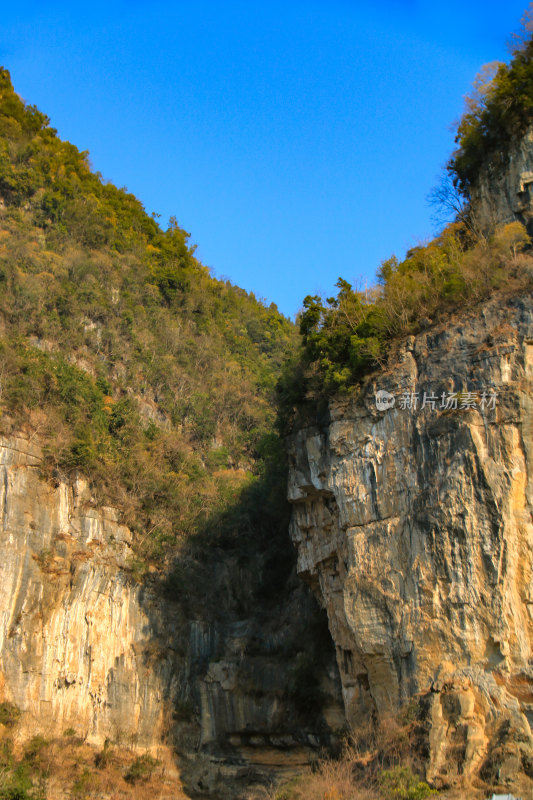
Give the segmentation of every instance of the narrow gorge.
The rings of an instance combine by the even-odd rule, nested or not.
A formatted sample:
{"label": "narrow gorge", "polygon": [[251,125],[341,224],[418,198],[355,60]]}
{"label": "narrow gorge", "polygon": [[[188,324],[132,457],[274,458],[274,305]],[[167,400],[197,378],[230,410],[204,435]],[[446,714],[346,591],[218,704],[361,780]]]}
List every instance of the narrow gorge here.
{"label": "narrow gorge", "polygon": [[[499,94],[524,63],[533,82],[532,41],[497,76],[481,106],[463,117],[448,170],[467,205],[432,241],[382,263],[375,288],[361,293],[339,277],[337,298],[306,297],[296,324],[227,280],[217,279],[196,258],[188,236],[173,217],[165,231],[134,196],[105,182],[91,168],[86,154],[60,139],[46,116],[17,97],[6,69],[0,73],[0,796],[9,800],[200,798],[214,800],[375,800],[420,800],[439,791],[444,800],[484,799],[488,791],[512,791],[525,800],[533,795],[533,212],[533,135],[530,118]],[[346,782],[312,790],[305,781],[342,770]]]}

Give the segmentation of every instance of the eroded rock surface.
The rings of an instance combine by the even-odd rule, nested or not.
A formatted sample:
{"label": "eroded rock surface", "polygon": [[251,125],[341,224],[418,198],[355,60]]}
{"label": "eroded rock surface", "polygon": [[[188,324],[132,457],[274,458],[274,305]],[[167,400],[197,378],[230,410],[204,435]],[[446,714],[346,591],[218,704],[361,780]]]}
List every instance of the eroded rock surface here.
{"label": "eroded rock surface", "polygon": [[533,128],[530,128],[523,137],[509,143],[508,150],[505,155],[499,152],[487,160],[480,170],[475,183],[471,190],[474,219],[477,225],[488,233],[496,226],[517,221],[526,226],[531,236],[533,232]]}
{"label": "eroded rock surface", "polygon": [[309,647],[308,625],[313,626],[317,608],[309,591],[293,576],[282,587],[281,605],[265,610],[253,600],[266,568],[259,551],[249,563],[241,552],[205,552],[206,565],[198,580],[202,583],[171,592],[164,589],[164,577],[152,573],[140,584],[132,569],[135,559],[130,530],[121,523],[118,510],[98,506],[83,478],[72,483],[44,481],[40,473],[42,454],[38,444],[25,437],[0,439],[0,702],[15,703],[22,713],[15,734],[21,741],[39,733],[52,738],[71,728],[89,743],[102,747],[106,739],[162,757],[167,764],[173,759],[186,791],[233,798],[242,787],[273,775],[288,774],[308,763],[342,720],[335,661],[326,657],[317,673],[317,682],[330,700],[313,714],[300,713],[294,691],[299,661]]}
{"label": "eroded rock surface", "polygon": [[[446,784],[453,775],[486,773],[505,782],[523,774],[532,776],[533,666],[531,647],[533,630],[533,394],[533,306],[531,297],[496,298],[468,315],[405,340],[389,368],[371,377],[353,399],[331,403],[329,423],[301,430],[291,438],[289,496],[294,508],[290,534],[298,550],[298,570],[311,584],[327,610],[341,675],[347,719],[355,725],[375,712],[385,717],[414,696],[424,697],[430,721],[428,778]],[[377,410],[375,393],[384,389],[396,398],[393,408]],[[416,397],[417,409],[403,406]]]}
{"label": "eroded rock surface", "polygon": [[109,508],[95,509],[85,482],[52,486],[39,478],[41,451],[24,438],[0,441],[0,526],[0,648],[2,685],[7,696],[26,712],[23,720],[28,727],[44,730],[56,725],[75,728],[97,742],[118,733],[147,745],[157,741],[163,724],[161,696],[170,684],[168,662],[150,670],[144,652],[156,635],[146,599],[141,598],[142,591],[123,569],[131,555],[131,532],[119,522],[116,510]]}

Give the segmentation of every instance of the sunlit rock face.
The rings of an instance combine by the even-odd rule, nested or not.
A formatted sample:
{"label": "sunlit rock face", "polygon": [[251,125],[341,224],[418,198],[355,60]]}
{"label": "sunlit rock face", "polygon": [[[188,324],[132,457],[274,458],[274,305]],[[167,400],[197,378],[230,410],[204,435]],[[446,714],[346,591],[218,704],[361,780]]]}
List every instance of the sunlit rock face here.
{"label": "sunlit rock face", "polygon": [[516,221],[520,222],[526,226],[530,235],[533,235],[533,128],[530,128],[523,137],[509,143],[508,150],[505,154],[499,152],[488,158],[480,169],[475,183],[471,188],[471,203],[474,214],[474,222],[479,229],[488,232],[498,225],[506,224]]}
{"label": "sunlit rock face", "polygon": [[96,507],[85,482],[79,480],[71,486],[58,481],[54,486],[40,478],[41,451],[27,439],[15,438],[0,441],[0,675],[4,697],[24,711],[21,722],[28,731],[72,728],[96,743],[117,735],[146,747],[160,740],[165,723],[163,698],[171,685],[168,653],[160,660],[151,651],[162,613],[123,569],[132,556],[130,530],[119,523],[116,509]]}
{"label": "sunlit rock face", "polygon": [[[533,629],[533,394],[533,306],[531,296],[494,299],[473,312],[405,340],[386,369],[370,377],[352,399],[331,402],[328,424],[299,430],[290,441],[289,496],[293,504],[291,534],[298,551],[298,572],[311,584],[327,610],[341,676],[347,720],[356,725],[374,711],[386,717],[411,698],[423,696],[430,724],[428,774],[434,780],[452,770],[464,773],[500,770],[500,778],[524,772],[532,775],[533,674],[531,649]],[[394,397],[394,406],[378,410],[375,395],[382,389]]]}

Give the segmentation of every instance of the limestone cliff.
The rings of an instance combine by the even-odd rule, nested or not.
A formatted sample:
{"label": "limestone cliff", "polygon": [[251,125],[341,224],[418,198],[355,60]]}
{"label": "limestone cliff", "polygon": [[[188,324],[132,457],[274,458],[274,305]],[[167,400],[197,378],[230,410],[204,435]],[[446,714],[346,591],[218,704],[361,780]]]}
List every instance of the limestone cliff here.
{"label": "limestone cliff", "polygon": [[0,601],[1,617],[0,640],[2,688],[8,697],[27,712],[22,722],[45,730],[55,723],[85,731],[91,739],[99,740],[117,729],[147,745],[156,740],[163,723],[161,698],[165,668],[146,669],[144,652],[155,632],[140,590],[121,569],[130,555],[130,531],[119,523],[115,509],[95,509],[85,483],[50,485],[39,479],[40,449],[25,439],[0,442],[2,481],[1,501],[2,533],[0,544]]}
{"label": "limestone cliff", "polygon": [[508,151],[504,156],[499,152],[486,159],[471,189],[471,203],[474,214],[474,222],[482,229],[489,233],[497,225],[505,224],[517,221],[525,225],[530,235],[533,233],[533,128],[530,128],[523,137],[508,144]]}
{"label": "limestone cliff", "polygon": [[[533,662],[532,658],[533,628],[533,298],[500,296],[464,315],[404,340],[390,359],[389,367],[371,376],[350,399],[331,401],[328,424],[299,430],[290,441],[290,498],[293,504],[291,534],[298,551],[298,571],[311,584],[327,610],[330,630],[336,646],[347,718],[353,725],[375,712],[384,717],[415,696],[425,708],[428,725],[427,777],[444,786],[461,774],[481,774],[504,783],[533,773]],[[392,395],[384,411],[376,407],[376,393],[381,389]]]}
{"label": "limestone cliff", "polygon": [[120,523],[118,510],[98,506],[85,481],[79,477],[72,485],[57,480],[52,484],[40,475],[42,450],[31,438],[13,437],[0,439],[0,701],[13,703],[22,711],[16,735],[22,741],[37,733],[59,737],[65,729],[74,729],[84,740],[101,747],[106,739],[174,759],[186,789],[233,797],[240,784],[293,770],[308,762],[317,748],[328,741],[330,727],[342,725],[341,711],[336,701],[335,663],[326,655],[316,675],[329,699],[329,708],[302,715],[290,687],[297,676],[298,657],[310,644],[303,634],[317,616],[313,599],[294,578],[282,591],[285,607],[264,620],[264,610],[249,602],[261,574],[261,563],[254,563],[258,570],[247,569],[245,560],[224,553],[204,554],[213,563],[196,593],[205,603],[191,608],[189,592],[182,601],[164,594],[157,573],[140,584],[132,573],[133,553],[129,528]]}

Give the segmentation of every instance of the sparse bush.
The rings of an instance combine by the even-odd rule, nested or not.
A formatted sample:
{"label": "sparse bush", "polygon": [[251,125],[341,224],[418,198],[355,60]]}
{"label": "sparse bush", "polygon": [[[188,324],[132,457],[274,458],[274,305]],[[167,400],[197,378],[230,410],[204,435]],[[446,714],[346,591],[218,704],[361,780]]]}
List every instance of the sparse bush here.
{"label": "sparse bush", "polygon": [[14,703],[8,702],[2,702],[0,705],[0,724],[8,727],[12,727],[16,725],[20,717],[21,711]]}
{"label": "sparse bush", "polygon": [[98,752],[95,756],[95,766],[99,769],[104,769],[108,766],[112,759],[112,752],[110,739],[106,738],[104,742],[104,746],[102,750]]}
{"label": "sparse bush", "polygon": [[531,258],[521,253],[531,243],[524,226],[516,222],[497,228],[490,239],[476,238],[463,222],[456,222],[447,226],[438,237],[426,245],[413,248],[401,263],[394,257],[383,262],[378,272],[378,286],[370,290],[358,291],[340,277],[337,283],[338,295],[323,302],[318,296],[306,296],[300,322],[302,346],[299,360],[287,365],[278,385],[282,421],[285,427],[289,426],[296,406],[336,393],[346,393],[370,370],[382,364],[392,341],[408,334],[414,333],[440,319],[443,315],[468,303],[478,302],[496,289],[514,285],[516,289],[531,286]]}
{"label": "sparse bush", "polygon": [[387,764],[394,765],[406,762],[409,758],[411,749],[410,732],[409,724],[402,723],[396,716],[389,716],[381,719],[377,728],[376,738],[379,749],[381,760]]}
{"label": "sparse bush", "polygon": [[73,783],[70,796],[73,800],[83,800],[91,794],[98,784],[98,781],[96,777],[88,768],[84,768],[82,773]]}
{"label": "sparse bush", "polygon": [[380,791],[385,800],[422,800],[437,793],[431,789],[427,783],[421,780],[417,775],[413,774],[409,768],[404,766],[397,766],[392,769],[388,770],[382,772],[379,778]]}
{"label": "sparse bush", "polygon": [[39,759],[44,749],[48,747],[49,743],[47,739],[40,735],[36,735],[30,739],[28,743],[25,746],[23,760],[32,765],[38,765]]}
{"label": "sparse bush", "polygon": [[134,784],[140,781],[145,781],[149,780],[153,772],[160,762],[148,754],[144,754],[136,758],[125,774],[125,780],[130,783]]}
{"label": "sparse bush", "polygon": [[522,136],[533,119],[533,42],[531,36],[531,11],[524,19],[523,35],[515,48],[510,64],[495,62],[485,65],[476,78],[471,95],[467,98],[466,109],[458,125],[456,140],[458,146],[448,164],[448,169],[461,193],[468,198],[482,166],[492,159],[496,167],[505,168],[508,160],[509,144],[512,140]]}
{"label": "sparse bush", "polygon": [[[340,760],[326,759],[320,760],[314,771],[310,771],[283,783],[276,789],[267,794],[268,800],[378,800],[378,795],[370,788],[363,785],[358,776],[350,756],[346,754]],[[253,800],[259,800],[261,794],[256,794]]]}
{"label": "sparse bush", "polygon": [[4,775],[2,784],[0,788],[0,800],[46,800],[45,786],[42,775],[36,776],[27,764],[22,763],[17,765]]}

